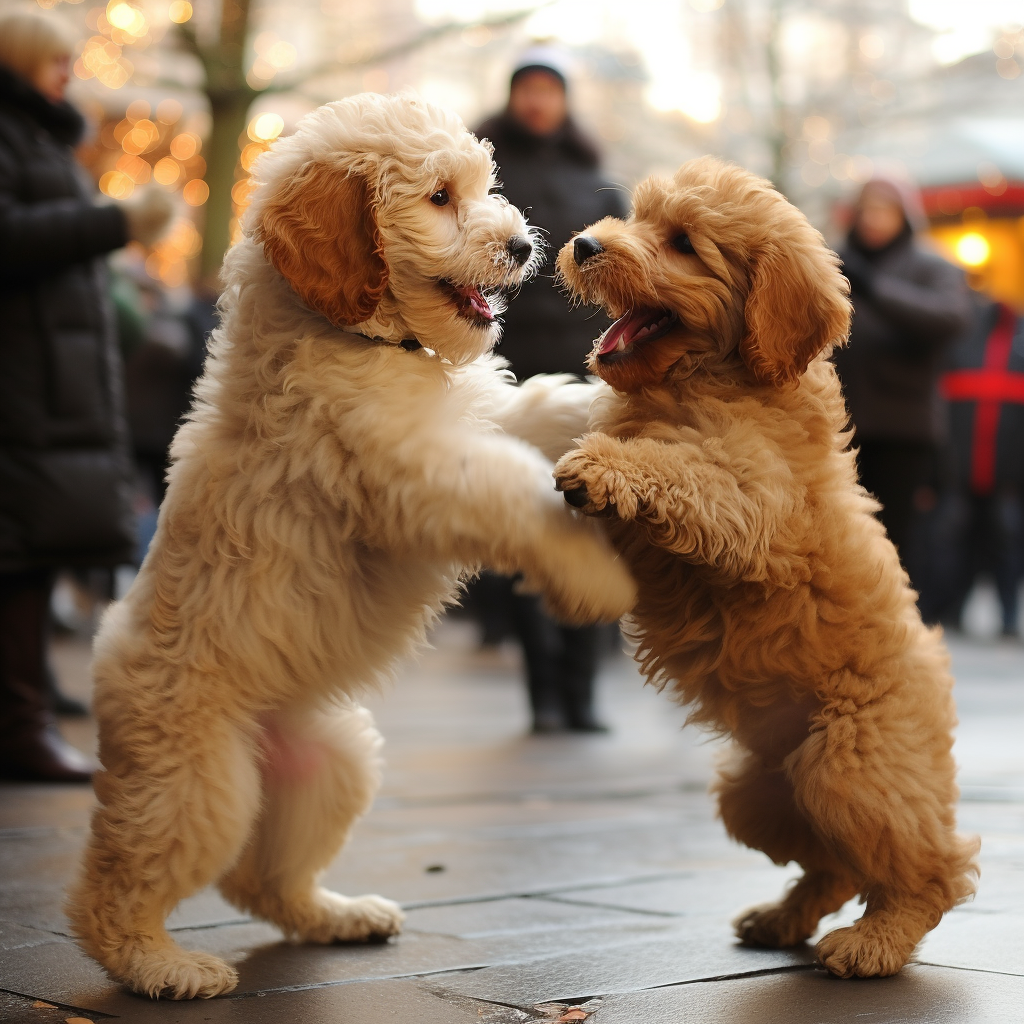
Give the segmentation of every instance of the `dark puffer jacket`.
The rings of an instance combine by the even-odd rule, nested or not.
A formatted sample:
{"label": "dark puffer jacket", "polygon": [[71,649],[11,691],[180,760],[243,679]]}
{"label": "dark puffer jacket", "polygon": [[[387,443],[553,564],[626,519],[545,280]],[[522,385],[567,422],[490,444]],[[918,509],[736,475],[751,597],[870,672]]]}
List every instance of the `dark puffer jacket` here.
{"label": "dark puffer jacket", "polygon": [[118,208],[93,206],[70,148],[82,136],[83,120],[68,103],[53,104],[18,77],[0,65],[0,573],[63,565],[98,566],[130,561],[134,530],[120,360],[108,297],[105,265],[99,256],[126,244],[126,218]]}
{"label": "dark puffer jacket", "polygon": [[850,282],[854,314],[849,346],[836,352],[834,360],[859,440],[937,443],[945,438],[947,427],[937,384],[948,347],[969,328],[972,305],[962,271],[943,259],[917,246],[908,227],[896,240],[882,250],[865,251],[852,238],[840,253]]}
{"label": "dark puffer jacket", "polygon": [[589,307],[571,308],[569,301],[553,281],[554,263],[560,248],[577,232],[605,216],[622,216],[627,212],[622,193],[599,175],[597,151],[570,121],[551,137],[535,136],[505,113],[483,122],[476,134],[493,142],[503,194],[526,215],[531,225],[543,228],[547,259],[537,275],[514,296],[503,318],[505,327],[498,352],[509,360],[518,379],[522,380],[535,374],[559,372],[586,373],[584,361],[594,339],[604,330],[609,321]]}

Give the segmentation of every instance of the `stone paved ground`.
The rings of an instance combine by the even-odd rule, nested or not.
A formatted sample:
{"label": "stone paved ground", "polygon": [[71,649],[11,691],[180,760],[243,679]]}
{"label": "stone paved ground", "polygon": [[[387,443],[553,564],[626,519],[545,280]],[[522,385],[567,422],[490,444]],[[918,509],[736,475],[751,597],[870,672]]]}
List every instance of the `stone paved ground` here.
{"label": "stone paved ground", "polygon": [[[347,893],[379,892],[400,900],[408,910],[407,931],[387,945],[316,947],[284,943],[275,928],[246,919],[212,892],[200,893],[177,909],[171,924],[183,945],[224,954],[238,966],[242,982],[231,998],[182,1004],[146,1001],[119,990],[67,938],[60,895],[83,841],[92,793],[75,787],[0,786],[0,1020],[41,1024],[71,1020],[147,1022],[342,1022],[411,1021],[421,1024],[585,1019],[592,1024],[840,1024],[1021,1022],[1024,1008],[1024,646],[953,642],[962,723],[957,748],[962,767],[961,827],[983,834],[983,880],[978,899],[948,916],[922,947],[918,962],[894,979],[842,982],[814,968],[809,949],[776,952],[742,949],[732,940],[728,920],[745,905],[774,897],[793,874],[726,840],[706,793],[715,746],[682,725],[682,713],[656,693],[643,689],[628,658],[610,659],[602,672],[601,709],[616,728],[610,737],[525,737],[526,715],[513,653],[475,653],[469,627],[449,621],[438,632],[435,649],[403,671],[395,688],[370,702],[387,740],[388,769],[381,796],[327,876],[329,885]],[[85,688],[87,652],[82,642],[64,641],[57,652],[68,689]],[[90,723],[67,724],[66,732],[84,747],[93,742]]]}

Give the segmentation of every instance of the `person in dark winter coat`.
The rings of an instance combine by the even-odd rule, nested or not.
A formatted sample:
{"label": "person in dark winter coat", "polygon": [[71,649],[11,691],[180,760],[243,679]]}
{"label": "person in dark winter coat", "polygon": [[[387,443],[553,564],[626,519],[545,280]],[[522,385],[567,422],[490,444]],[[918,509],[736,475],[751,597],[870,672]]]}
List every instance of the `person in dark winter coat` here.
{"label": "person in dark winter coat", "polygon": [[990,571],[995,581],[1002,612],[1002,631],[1005,636],[1017,636],[1019,583],[1024,572],[1024,319],[1008,306],[978,296],[973,328],[952,350],[940,385],[949,405],[950,432],[946,488],[934,519],[931,542],[932,584],[922,593],[922,612],[927,619],[958,627],[966,599],[978,572]]}
{"label": "person in dark winter coat", "polygon": [[851,288],[854,316],[849,344],[833,357],[845,392],[855,437],[861,483],[882,503],[881,519],[914,580],[917,513],[926,502],[935,472],[937,452],[946,435],[943,405],[937,388],[945,351],[969,326],[971,311],[969,294],[962,271],[916,243],[913,232],[926,223],[916,192],[902,182],[879,178],[866,183],[857,204],[853,228],[840,254]]}
{"label": "person in dark winter coat", "polygon": [[[554,259],[562,245],[577,232],[605,216],[623,216],[627,211],[621,192],[600,176],[598,150],[573,121],[568,108],[566,71],[560,54],[551,47],[535,47],[522,56],[512,76],[507,110],[478,126],[477,136],[491,140],[504,195],[544,232],[547,259],[535,278],[524,285],[504,315],[505,326],[498,352],[508,359],[519,381],[539,373],[585,373],[584,359],[608,321],[587,308],[572,308],[554,281]],[[600,627],[567,628],[546,617],[535,597],[514,593],[511,581],[485,576],[475,588],[476,600],[490,616],[507,616],[523,647],[534,732],[604,730],[593,710],[593,688],[601,636]]]}
{"label": "person in dark winter coat", "polygon": [[477,127],[477,135],[492,142],[503,194],[528,217],[531,224],[543,230],[546,261],[535,277],[524,285],[503,316],[505,325],[498,352],[509,360],[519,381],[539,373],[584,373],[584,358],[607,322],[585,307],[572,308],[554,280],[554,260],[561,246],[577,232],[605,216],[625,216],[628,211],[622,192],[600,176],[598,150],[574,122],[568,111],[566,82],[557,52],[541,46],[526,53],[513,73],[508,108]]}
{"label": "person in dark winter coat", "polygon": [[71,49],[57,23],[40,14],[20,13],[0,17],[0,478],[0,774],[29,780],[88,780],[89,762],[62,739],[53,722],[46,658],[49,599],[56,568],[110,566],[132,560],[131,471],[123,410],[121,372],[102,256],[134,237],[150,242],[170,217],[168,197],[153,195],[131,205],[96,207],[81,179],[71,148],[82,136],[85,122],[64,98]]}

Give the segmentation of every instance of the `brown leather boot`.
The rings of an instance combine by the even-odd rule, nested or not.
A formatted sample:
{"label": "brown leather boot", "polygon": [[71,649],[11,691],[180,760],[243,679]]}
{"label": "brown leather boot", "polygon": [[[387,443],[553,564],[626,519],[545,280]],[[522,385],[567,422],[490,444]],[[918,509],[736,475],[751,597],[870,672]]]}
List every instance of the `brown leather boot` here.
{"label": "brown leather boot", "polygon": [[25,781],[86,782],[91,780],[93,766],[88,758],[65,741],[56,727],[48,684],[46,654],[49,599],[51,576],[47,571],[0,576],[0,777]]}

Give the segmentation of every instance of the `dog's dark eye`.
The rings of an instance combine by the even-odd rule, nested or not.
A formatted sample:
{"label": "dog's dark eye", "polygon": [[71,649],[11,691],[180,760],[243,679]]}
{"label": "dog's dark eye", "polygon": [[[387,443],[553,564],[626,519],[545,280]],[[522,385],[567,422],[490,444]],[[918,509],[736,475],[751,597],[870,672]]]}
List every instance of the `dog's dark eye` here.
{"label": "dog's dark eye", "polygon": [[671,240],[670,244],[677,251],[682,254],[695,255],[696,251],[688,234],[684,233],[680,233]]}
{"label": "dog's dark eye", "polygon": [[431,202],[438,207],[443,207],[449,204],[450,198],[448,191],[444,188],[441,188],[434,193],[429,197]]}

